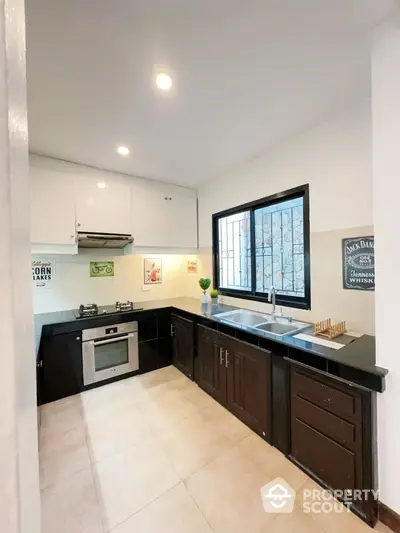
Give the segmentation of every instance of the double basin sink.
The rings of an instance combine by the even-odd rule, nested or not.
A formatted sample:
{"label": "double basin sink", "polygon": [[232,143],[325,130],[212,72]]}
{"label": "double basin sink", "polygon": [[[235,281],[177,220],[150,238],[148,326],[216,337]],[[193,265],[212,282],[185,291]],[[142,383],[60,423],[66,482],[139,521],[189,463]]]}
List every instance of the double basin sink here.
{"label": "double basin sink", "polygon": [[264,331],[280,337],[294,334],[309,327],[311,325],[309,324],[296,321],[291,321],[287,318],[254,312],[243,309],[241,309],[215,315],[216,317],[230,323],[243,326],[259,331]]}

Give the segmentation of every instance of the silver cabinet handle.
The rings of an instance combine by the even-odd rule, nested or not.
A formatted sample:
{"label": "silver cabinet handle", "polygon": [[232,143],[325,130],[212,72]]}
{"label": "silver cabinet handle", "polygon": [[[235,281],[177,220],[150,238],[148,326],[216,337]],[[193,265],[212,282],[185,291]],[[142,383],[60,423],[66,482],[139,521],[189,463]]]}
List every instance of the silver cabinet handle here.
{"label": "silver cabinet handle", "polygon": [[111,339],[107,340],[106,340],[95,342],[93,340],[91,344],[95,346],[99,346],[113,343],[121,341],[127,340],[134,336],[136,334],[131,334],[121,337],[115,337]]}
{"label": "silver cabinet handle", "polygon": [[76,337],[76,340],[79,341],[80,339],[80,337]]}
{"label": "silver cabinet handle", "polygon": [[174,335],[174,330],[175,332],[174,327],[174,326],[175,325],[171,324],[171,337],[175,336]]}
{"label": "silver cabinet handle", "polygon": [[224,362],[223,355],[223,350],[221,346],[220,349],[220,364],[221,366]]}

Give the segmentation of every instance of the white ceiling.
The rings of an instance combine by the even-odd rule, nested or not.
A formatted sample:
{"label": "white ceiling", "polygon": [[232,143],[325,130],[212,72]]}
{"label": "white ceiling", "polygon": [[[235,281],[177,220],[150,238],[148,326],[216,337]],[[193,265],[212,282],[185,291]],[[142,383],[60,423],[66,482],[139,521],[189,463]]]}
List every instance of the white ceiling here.
{"label": "white ceiling", "polygon": [[[369,95],[369,60],[370,30],[394,8],[393,0],[26,0],[27,19],[28,101],[30,145],[33,152],[129,174],[193,186],[299,132],[355,100]],[[152,77],[156,65],[165,65],[173,72],[174,92],[167,98],[155,90]],[[124,159],[114,151],[117,145],[129,146],[131,154]]]}

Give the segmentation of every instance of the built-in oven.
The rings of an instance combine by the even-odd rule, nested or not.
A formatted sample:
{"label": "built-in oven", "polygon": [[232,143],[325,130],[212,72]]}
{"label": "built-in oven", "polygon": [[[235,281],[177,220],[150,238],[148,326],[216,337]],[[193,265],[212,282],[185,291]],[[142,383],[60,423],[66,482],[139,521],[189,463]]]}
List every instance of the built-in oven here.
{"label": "built-in oven", "polygon": [[82,331],[82,346],[83,368],[84,385],[86,386],[135,371],[139,369],[138,346],[138,322],[131,322],[109,326],[84,330]]}

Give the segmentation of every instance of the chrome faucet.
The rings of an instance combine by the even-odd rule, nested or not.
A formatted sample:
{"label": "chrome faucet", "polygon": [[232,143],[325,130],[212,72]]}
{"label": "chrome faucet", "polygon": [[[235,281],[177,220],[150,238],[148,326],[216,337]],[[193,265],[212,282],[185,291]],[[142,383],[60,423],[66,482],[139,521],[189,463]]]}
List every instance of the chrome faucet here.
{"label": "chrome faucet", "polygon": [[279,318],[286,319],[290,324],[292,321],[292,316],[285,316],[283,315],[282,306],[280,309],[280,313],[279,315],[276,311],[276,295],[277,291],[275,287],[271,285],[268,295],[268,302],[272,302],[272,313],[271,313],[273,322],[274,321],[276,321],[278,316]]}
{"label": "chrome faucet", "polygon": [[275,321],[276,319],[276,290],[274,286],[272,284],[271,286],[268,295],[268,302],[271,302],[272,300],[272,316]]}

